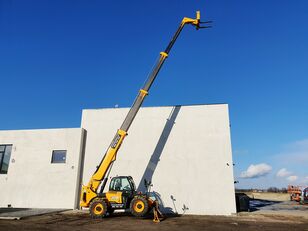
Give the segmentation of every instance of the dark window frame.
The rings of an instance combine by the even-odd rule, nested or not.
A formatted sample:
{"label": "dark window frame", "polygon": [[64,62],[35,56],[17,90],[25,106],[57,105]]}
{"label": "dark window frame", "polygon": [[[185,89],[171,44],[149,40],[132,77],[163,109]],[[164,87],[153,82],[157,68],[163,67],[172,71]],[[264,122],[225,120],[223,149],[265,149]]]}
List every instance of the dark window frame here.
{"label": "dark window frame", "polygon": [[[52,164],[66,164],[67,150],[52,150],[51,163]],[[55,161],[54,154],[57,152],[65,152],[65,157],[64,161]]]}
{"label": "dark window frame", "polygon": [[[13,144],[0,144],[0,147],[3,147],[4,145],[4,149],[5,150],[1,151],[0,152],[2,155],[0,161],[0,174],[7,174],[8,172],[9,165],[11,157],[12,150]],[[4,163],[4,159],[6,151],[6,150],[9,145],[11,148],[11,152],[9,154],[9,159],[7,164],[8,164],[6,172],[1,172],[5,170],[2,170]]]}

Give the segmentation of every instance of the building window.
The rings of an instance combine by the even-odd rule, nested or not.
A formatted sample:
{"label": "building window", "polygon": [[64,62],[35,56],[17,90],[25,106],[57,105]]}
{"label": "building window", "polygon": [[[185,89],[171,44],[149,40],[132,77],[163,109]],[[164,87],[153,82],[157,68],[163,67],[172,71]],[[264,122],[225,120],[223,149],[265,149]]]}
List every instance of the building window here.
{"label": "building window", "polygon": [[51,163],[66,163],[66,150],[53,150],[52,155]]}
{"label": "building window", "polygon": [[0,174],[7,174],[8,170],[9,163],[11,154],[12,146],[13,145],[0,145]]}

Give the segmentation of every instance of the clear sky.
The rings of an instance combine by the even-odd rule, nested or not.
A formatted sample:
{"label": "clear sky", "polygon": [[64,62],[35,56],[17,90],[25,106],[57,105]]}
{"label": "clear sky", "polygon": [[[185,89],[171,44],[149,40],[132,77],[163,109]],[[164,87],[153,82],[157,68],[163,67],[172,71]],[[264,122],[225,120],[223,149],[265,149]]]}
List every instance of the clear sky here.
{"label": "clear sky", "polygon": [[223,0],[191,1],[160,0],[152,1],[109,1],[47,0],[27,1],[1,0],[0,5],[0,129],[20,129],[74,127],[80,126],[81,112],[82,108],[97,108],[114,107],[117,103],[121,108],[130,106],[137,92],[144,81],[160,51],[164,50],[183,16],[194,17],[196,10],[201,10],[201,17],[205,20],[214,20],[213,29],[197,31],[190,27],[185,28],[152,88],[150,96],[145,101],[145,106],[160,106],[167,105],[229,103],[231,130],[235,176],[240,182],[236,187],[254,187],[285,186],[289,183],[298,184],[308,184],[308,11],[308,1],[303,0],[291,1],[266,0],[238,1]]}

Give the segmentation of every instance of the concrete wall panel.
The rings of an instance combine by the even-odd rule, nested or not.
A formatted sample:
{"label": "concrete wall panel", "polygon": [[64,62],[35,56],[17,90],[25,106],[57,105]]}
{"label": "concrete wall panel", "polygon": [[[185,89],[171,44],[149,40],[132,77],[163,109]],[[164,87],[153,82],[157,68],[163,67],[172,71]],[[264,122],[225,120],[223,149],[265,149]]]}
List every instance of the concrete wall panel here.
{"label": "concrete wall panel", "polygon": [[[159,194],[165,211],[192,214],[229,215],[236,212],[234,195],[233,172],[228,110],[228,105],[223,104],[219,105],[208,105],[168,107],[157,107],[141,108],[118,154],[117,159],[112,169],[110,176],[123,175],[132,175],[139,190],[144,190],[143,179],[151,180],[153,184],[153,190]],[[106,150],[128,111],[128,108],[116,109],[83,110],[82,121],[82,127],[87,130],[87,137],[85,162],[83,176],[83,184],[87,183]]]}

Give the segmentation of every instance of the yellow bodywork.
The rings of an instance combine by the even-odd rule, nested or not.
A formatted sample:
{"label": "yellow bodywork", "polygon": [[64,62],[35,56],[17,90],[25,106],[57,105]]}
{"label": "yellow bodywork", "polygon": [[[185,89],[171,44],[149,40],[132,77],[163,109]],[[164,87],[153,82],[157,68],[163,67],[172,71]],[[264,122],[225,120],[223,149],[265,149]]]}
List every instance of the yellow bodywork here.
{"label": "yellow bodywork", "polygon": [[141,92],[142,97],[144,97],[148,95],[148,91],[144,90],[145,89],[140,89],[140,94]]}
{"label": "yellow bodywork", "polygon": [[160,55],[166,58],[167,56],[168,58],[168,54],[165,52],[160,52]]}
{"label": "yellow bodywork", "polygon": [[198,26],[200,22],[200,11],[197,11],[196,13],[196,17],[195,19],[186,17],[183,18],[182,23],[183,24],[192,24],[196,26]]}
{"label": "yellow bodywork", "polygon": [[106,193],[106,197],[109,202],[114,203],[120,203],[118,204],[122,203],[122,192],[118,191],[110,191]]}
{"label": "yellow bodywork", "polygon": [[118,130],[117,133],[108,149],[104,158],[102,162],[96,171],[91,178],[88,184],[82,186],[80,203],[80,207],[89,207],[90,202],[95,198],[97,197],[97,190],[100,185],[103,178],[106,174],[112,162],[116,160],[116,154],[122,143],[124,139],[127,134],[126,132],[122,130]]}

